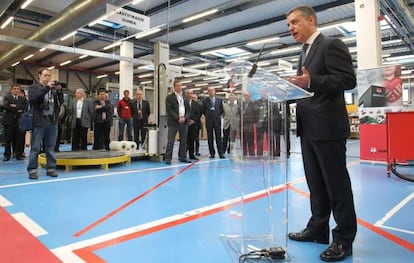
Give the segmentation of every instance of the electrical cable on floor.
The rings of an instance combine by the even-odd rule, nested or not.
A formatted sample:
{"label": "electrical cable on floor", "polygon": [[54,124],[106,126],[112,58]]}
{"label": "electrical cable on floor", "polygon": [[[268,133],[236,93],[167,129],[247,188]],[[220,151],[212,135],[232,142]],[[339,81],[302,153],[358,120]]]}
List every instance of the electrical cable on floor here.
{"label": "electrical cable on floor", "polygon": [[283,248],[279,247],[274,247],[272,248],[259,250],[255,250],[245,254],[242,254],[239,258],[239,263],[258,262],[268,261],[269,262],[273,262],[277,260],[281,260],[285,259],[285,251]]}

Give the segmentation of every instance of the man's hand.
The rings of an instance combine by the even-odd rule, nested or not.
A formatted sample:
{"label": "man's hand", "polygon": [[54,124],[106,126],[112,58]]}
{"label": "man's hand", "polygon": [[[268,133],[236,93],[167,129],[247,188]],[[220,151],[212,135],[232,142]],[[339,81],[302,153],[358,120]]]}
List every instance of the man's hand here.
{"label": "man's hand", "polygon": [[293,84],[300,87],[304,89],[308,89],[309,88],[310,80],[310,75],[306,68],[303,65],[302,70],[303,74],[300,76],[289,77],[287,80]]}
{"label": "man's hand", "polygon": [[179,117],[179,121],[178,119],[179,124],[183,124],[185,121],[185,117]]}

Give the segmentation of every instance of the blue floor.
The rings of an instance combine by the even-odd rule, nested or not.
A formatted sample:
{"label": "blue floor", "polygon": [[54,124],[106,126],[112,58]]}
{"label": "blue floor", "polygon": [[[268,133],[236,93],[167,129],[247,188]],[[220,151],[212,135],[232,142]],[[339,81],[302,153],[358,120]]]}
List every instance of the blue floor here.
{"label": "blue floor", "polygon": [[[174,160],[171,166],[149,160],[135,160],[129,165],[112,165],[108,171],[98,167],[76,168],[69,172],[59,170],[59,178],[48,178],[43,170],[39,170],[39,180],[29,180],[26,171],[27,161],[2,162],[0,172],[0,204],[11,214],[23,213],[45,231],[37,238],[64,262],[74,263],[81,262],[107,262],[111,263],[144,262],[216,263],[237,262],[237,254],[247,246],[281,246],[287,249],[289,262],[320,262],[319,255],[327,245],[312,243],[300,243],[286,240],[286,231],[298,231],[304,227],[310,214],[309,207],[308,191],[304,177],[299,145],[293,136],[291,156],[286,163],[280,162],[264,163],[260,161],[239,162],[231,159],[209,159],[206,142],[202,142],[201,152],[205,157],[193,164],[183,164]],[[414,223],[413,219],[414,203],[414,184],[394,176],[386,177],[386,165],[359,163],[359,140],[349,140],[348,145],[348,168],[351,176],[359,225],[358,233],[354,245],[353,255],[343,262],[412,262],[414,254]],[[287,181],[291,188],[284,190],[284,164],[288,170]],[[270,196],[265,194],[269,184],[273,185]],[[270,241],[266,240],[269,231],[274,238]],[[265,241],[254,239],[258,237],[265,236]]]}

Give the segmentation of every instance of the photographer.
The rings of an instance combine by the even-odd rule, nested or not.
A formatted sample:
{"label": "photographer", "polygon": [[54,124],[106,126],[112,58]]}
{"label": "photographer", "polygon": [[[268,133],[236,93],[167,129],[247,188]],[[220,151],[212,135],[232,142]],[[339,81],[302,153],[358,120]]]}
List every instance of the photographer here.
{"label": "photographer", "polygon": [[31,147],[27,169],[29,175],[29,179],[37,179],[38,177],[37,171],[38,165],[38,156],[40,152],[42,141],[47,161],[46,167],[48,176],[54,177],[58,176],[55,170],[56,166],[56,159],[54,150],[57,134],[57,124],[60,106],[63,102],[63,93],[61,92],[61,88],[56,81],[51,81],[51,72],[46,68],[40,68],[38,72],[39,83],[31,85],[28,90],[28,99],[30,106],[30,108],[33,112],[33,127],[31,141]]}

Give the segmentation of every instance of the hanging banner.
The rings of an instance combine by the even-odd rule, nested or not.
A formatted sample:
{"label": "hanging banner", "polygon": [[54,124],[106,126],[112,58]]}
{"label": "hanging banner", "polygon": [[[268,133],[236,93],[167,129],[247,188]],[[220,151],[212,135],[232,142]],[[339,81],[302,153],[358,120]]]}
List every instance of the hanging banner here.
{"label": "hanging banner", "polygon": [[109,16],[105,19],[111,22],[115,23],[144,32],[149,30],[150,22],[150,18],[147,16],[142,15],[138,13],[119,7],[109,4],[107,4],[106,9],[106,14]]}

